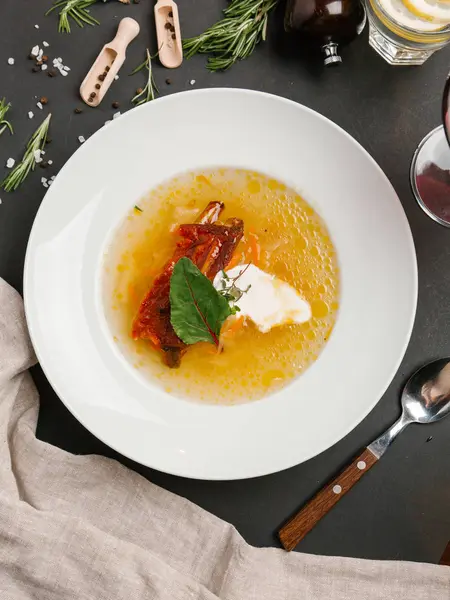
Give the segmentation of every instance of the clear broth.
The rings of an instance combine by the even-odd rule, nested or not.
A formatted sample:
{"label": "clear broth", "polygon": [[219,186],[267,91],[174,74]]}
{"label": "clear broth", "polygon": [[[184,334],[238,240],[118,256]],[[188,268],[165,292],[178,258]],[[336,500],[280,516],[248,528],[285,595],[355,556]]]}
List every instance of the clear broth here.
{"label": "clear broth", "polygon": [[[117,230],[105,256],[103,289],[105,313],[115,342],[132,365],[153,382],[158,382],[167,393],[198,401],[226,404],[255,400],[279,389],[299,375],[318,358],[335,324],[339,300],[339,273],[335,250],[324,222],[305,200],[284,184],[259,173],[233,169],[218,169],[188,173],[171,180],[153,190],[132,209]],[[179,224],[192,222],[211,200],[221,200],[226,204],[220,220],[235,216],[244,220],[245,234],[235,253],[240,263],[253,262],[262,269],[289,283],[311,303],[313,318],[303,325],[282,325],[263,335],[249,320],[236,331],[222,330],[223,352],[219,354],[213,345],[204,343],[191,346],[183,357],[180,369],[170,369],[162,363],[160,354],[147,341],[131,339],[131,326],[141,301],[166,262],[172,255],[176,241],[175,232]]]}

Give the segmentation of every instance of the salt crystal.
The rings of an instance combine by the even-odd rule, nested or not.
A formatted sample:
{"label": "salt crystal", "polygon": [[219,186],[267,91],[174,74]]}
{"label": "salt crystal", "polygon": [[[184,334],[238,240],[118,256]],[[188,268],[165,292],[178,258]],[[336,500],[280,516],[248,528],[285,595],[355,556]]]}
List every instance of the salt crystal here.
{"label": "salt crystal", "polygon": [[63,69],[66,71],[70,71],[71,69],[67,66],[63,66]]}
{"label": "salt crystal", "polygon": [[49,161],[48,159],[48,165],[52,165],[53,163],[54,162],[50,159]]}
{"label": "salt crystal", "polygon": [[11,57],[12,58],[8,58],[8,64],[10,65],[14,65],[15,61],[15,59]]}
{"label": "salt crystal", "polygon": [[119,79],[119,75],[115,75],[114,79],[117,80]]}
{"label": "salt crystal", "polygon": [[12,158],[8,158],[8,160],[6,162],[6,167],[9,168],[10,168],[14,167],[15,163],[15,160]]}
{"label": "salt crystal", "polygon": [[31,111],[29,111],[28,114],[29,119],[32,119],[34,117],[34,113]]}
{"label": "salt crystal", "polygon": [[41,102],[37,102],[37,106],[41,111],[43,108],[43,106]]}
{"label": "salt crystal", "polygon": [[111,120],[106,120],[108,121],[105,121],[104,126],[105,124],[105,126],[111,122]]}
{"label": "salt crystal", "polygon": [[195,81],[197,80],[193,79],[191,80],[190,81],[190,85],[192,86],[197,82]]}
{"label": "salt crystal", "polygon": [[37,60],[40,61],[42,60],[43,54],[43,49],[39,49],[39,52],[37,56]]}
{"label": "salt crystal", "polygon": [[35,57],[37,57],[37,56],[39,52],[39,46],[37,45],[33,47],[31,51],[31,55]]}
{"label": "salt crystal", "polygon": [[42,152],[38,149],[33,152],[34,158],[36,163],[38,163],[42,162],[41,153]]}
{"label": "salt crystal", "polygon": [[60,63],[62,63],[62,58],[60,57],[59,56],[56,60]]}
{"label": "salt crystal", "polygon": [[113,120],[114,120],[121,116],[121,112],[120,111],[116,113],[113,116]]}
{"label": "salt crystal", "polygon": [[79,143],[82,144],[86,141],[84,137],[83,136],[79,136],[78,139]]}
{"label": "salt crystal", "polygon": [[49,47],[49,43],[45,41],[43,41],[43,46],[45,47]]}
{"label": "salt crystal", "polygon": [[61,75],[63,76],[67,76],[68,74],[68,72],[63,70],[60,70]]}
{"label": "salt crystal", "polygon": [[39,29],[39,25],[37,24],[34,25],[35,29]]}
{"label": "salt crystal", "polygon": [[48,68],[46,64],[42,64],[44,65],[41,65],[41,70],[44,71],[48,69],[46,68]]}

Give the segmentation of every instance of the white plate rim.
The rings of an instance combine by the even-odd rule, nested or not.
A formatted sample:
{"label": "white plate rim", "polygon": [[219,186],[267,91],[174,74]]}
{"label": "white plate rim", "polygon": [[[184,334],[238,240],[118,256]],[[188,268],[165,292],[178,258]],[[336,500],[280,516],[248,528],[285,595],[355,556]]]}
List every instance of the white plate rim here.
{"label": "white plate rim", "polygon": [[[151,104],[162,103],[177,96],[205,94],[215,95],[225,92],[229,94],[243,94],[268,97],[289,105],[297,107],[323,121],[336,130],[360,150],[376,169],[396,196],[403,216],[405,231],[409,240],[409,249],[411,256],[413,269],[410,274],[412,278],[411,282],[414,292],[414,296],[408,321],[408,328],[402,348],[398,358],[385,382],[371,404],[340,433],[332,439],[319,451],[304,455],[300,461],[295,460],[276,470],[261,468],[245,475],[221,477],[210,474],[207,476],[191,475],[175,469],[162,469],[151,461],[144,461],[132,452],[122,449],[96,432],[80,415],[78,410],[64,399],[64,394],[59,388],[42,358],[39,346],[33,327],[32,309],[29,291],[31,286],[30,259],[35,233],[35,221],[33,224],[26,250],[23,281],[25,312],[31,341],[40,365],[46,377],[57,395],[72,415],[93,435],[103,443],[116,452],[140,464],[156,470],[177,476],[202,480],[236,480],[259,477],[286,470],[311,459],[326,451],[345,437],[362,422],[378,403],[388,388],[399,369],[410,341],[416,316],[418,296],[418,278],[417,257],[412,233],[402,204],[393,186],[377,162],[362,145],[341,127],[317,111],[292,100],[277,95],[248,89],[219,87],[217,88],[202,88],[175,93],[168,96],[157,98]],[[148,110],[149,104],[144,104],[121,115],[120,120],[125,119],[132,112]],[[82,147],[88,146],[101,135],[102,127],[86,140]],[[70,167],[71,160],[78,150],[68,160],[58,173],[58,177],[64,174]],[[37,220],[41,207],[39,207],[35,219]],[[115,126],[114,120],[108,127]]]}

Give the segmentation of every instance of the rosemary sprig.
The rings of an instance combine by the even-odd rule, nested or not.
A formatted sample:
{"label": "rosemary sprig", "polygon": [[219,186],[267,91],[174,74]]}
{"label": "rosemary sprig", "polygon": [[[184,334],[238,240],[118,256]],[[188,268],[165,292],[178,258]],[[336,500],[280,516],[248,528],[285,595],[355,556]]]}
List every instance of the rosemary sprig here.
{"label": "rosemary sprig", "polygon": [[6,103],[6,99],[4,98],[0,100],[0,136],[4,132],[7,127],[12,135],[13,133],[13,129],[11,124],[5,117],[11,106],[11,103]]}
{"label": "rosemary sprig", "polygon": [[3,180],[0,185],[4,190],[8,192],[16,190],[24,181],[30,172],[35,169],[36,163],[36,155],[44,148],[47,136],[51,115],[50,113],[47,117],[33,134],[28,143],[22,159],[8,175]]}
{"label": "rosemary sprig", "polygon": [[156,95],[155,92],[160,93],[155,83],[152,70],[152,56],[151,58],[148,48],[146,51],[147,56],[146,60],[132,71],[131,76],[137,73],[145,68],[148,72],[147,82],[145,86],[142,91],[136,94],[132,99],[132,103],[137,106],[150,101],[154,100]]}
{"label": "rosemary sprig", "polygon": [[183,40],[183,48],[187,59],[198,53],[213,55],[208,60],[207,67],[212,71],[225,70],[232,66],[236,61],[244,59],[251,55],[258,43],[265,40],[269,13],[276,5],[279,0],[231,0],[230,4],[224,11],[224,18],[213,25],[202,34],[195,37]]}
{"label": "rosemary sprig", "polygon": [[69,18],[72,18],[79,27],[83,27],[85,24],[90,25],[99,25],[99,21],[92,16],[87,9],[99,0],[56,0],[53,5],[45,14],[46,16],[55,10],[60,9],[58,31],[61,33],[70,33],[71,30]]}

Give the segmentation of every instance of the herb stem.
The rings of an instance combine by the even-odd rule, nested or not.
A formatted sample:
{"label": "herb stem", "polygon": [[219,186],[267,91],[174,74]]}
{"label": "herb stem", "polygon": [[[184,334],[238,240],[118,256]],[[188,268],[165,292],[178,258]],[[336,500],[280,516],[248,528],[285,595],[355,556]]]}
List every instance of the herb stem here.
{"label": "herb stem", "polygon": [[148,49],[146,51],[147,56],[146,60],[132,71],[131,75],[135,74],[142,70],[142,69],[146,68],[148,72],[147,82],[145,86],[142,91],[136,94],[132,99],[132,103],[138,106],[144,103],[151,101],[155,99],[156,95],[159,91],[154,80],[152,66],[152,58]]}
{"label": "herb stem", "polygon": [[3,180],[0,185],[4,190],[8,192],[16,190],[24,181],[30,172],[35,169],[36,163],[36,154],[43,150],[46,140],[51,117],[50,113],[34,133],[29,140],[24,154],[22,159],[8,175]]}
{"label": "herb stem", "polygon": [[229,5],[223,12],[225,17],[213,25],[202,34],[195,37],[183,40],[183,48],[187,59],[198,53],[204,53],[212,55],[208,60],[207,66],[211,71],[226,70],[239,60],[244,59],[251,55],[258,43],[265,40],[269,15],[279,0],[231,0]]}
{"label": "herb stem", "polygon": [[79,27],[83,27],[84,24],[91,25],[98,25],[99,21],[89,14],[88,8],[97,2],[99,0],[57,0],[54,4],[45,14],[46,16],[55,10],[61,9],[59,15],[58,31],[61,33],[70,33],[71,30],[69,18],[73,19]]}
{"label": "herb stem", "polygon": [[14,132],[11,124],[5,117],[11,106],[11,103],[6,103],[6,99],[2,98],[0,101],[0,135],[8,128],[11,134],[15,133]]}

